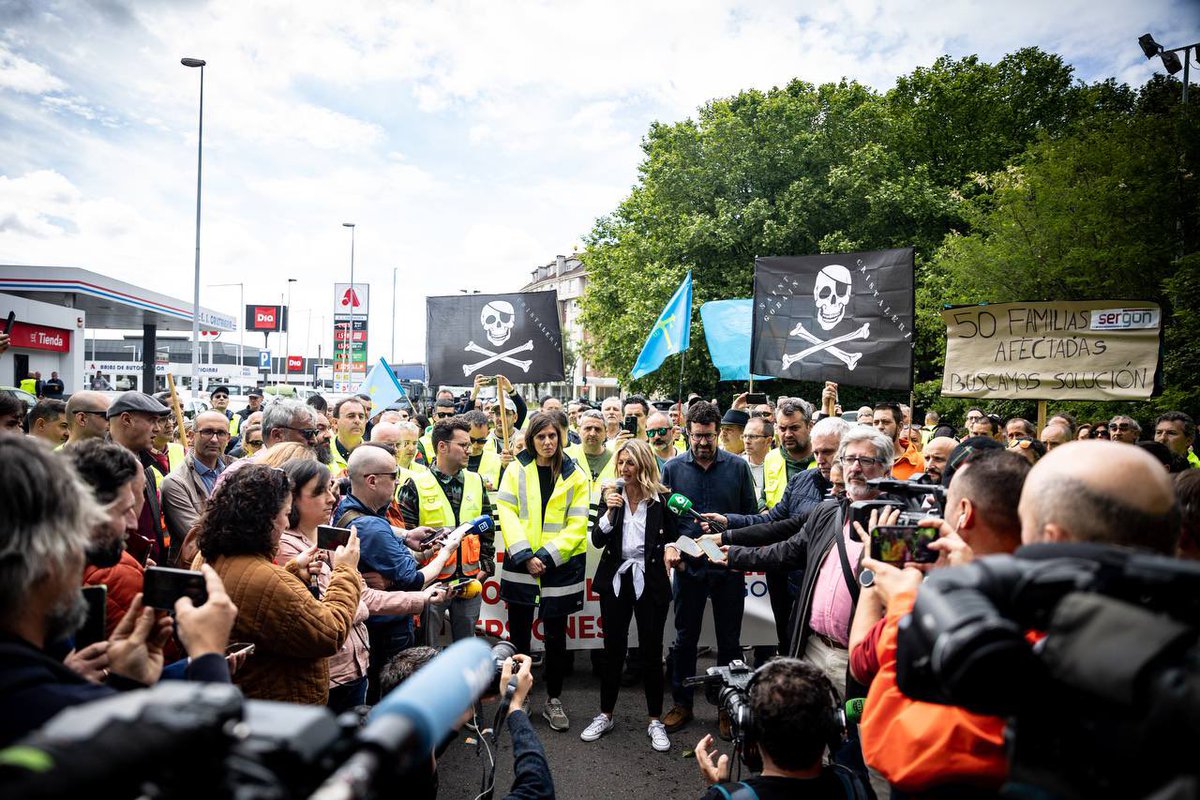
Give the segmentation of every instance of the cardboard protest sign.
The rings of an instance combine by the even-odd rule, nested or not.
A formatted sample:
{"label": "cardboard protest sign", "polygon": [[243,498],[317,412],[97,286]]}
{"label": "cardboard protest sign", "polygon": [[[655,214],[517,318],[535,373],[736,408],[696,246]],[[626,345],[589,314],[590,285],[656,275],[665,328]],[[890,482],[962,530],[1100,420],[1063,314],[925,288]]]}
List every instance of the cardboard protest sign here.
{"label": "cardboard protest sign", "polygon": [[942,395],[954,397],[1034,400],[1124,400],[1149,398],[1158,386],[1160,367],[1161,308],[1151,301],[1054,301],[998,304],[950,308],[941,313],[947,326],[947,345]]}

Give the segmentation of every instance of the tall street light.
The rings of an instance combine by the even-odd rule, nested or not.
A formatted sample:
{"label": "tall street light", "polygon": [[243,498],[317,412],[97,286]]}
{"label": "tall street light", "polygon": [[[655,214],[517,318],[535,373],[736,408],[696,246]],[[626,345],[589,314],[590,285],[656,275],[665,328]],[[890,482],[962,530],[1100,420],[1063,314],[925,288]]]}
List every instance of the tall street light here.
{"label": "tall street light", "polygon": [[354,312],[356,303],[355,280],[355,223],[347,222],[342,226],[351,229],[350,276],[349,307],[350,311],[345,354],[346,358],[346,365],[350,380],[346,382],[348,386],[353,379],[353,354]]}
{"label": "tall street light", "polygon": [[290,352],[291,299],[292,285],[299,279],[287,278],[287,291],[286,316],[287,324],[284,331],[284,368],[283,372],[285,379],[284,381],[285,385],[290,384],[290,378],[288,364]]}
{"label": "tall street light", "polygon": [[200,351],[199,338],[200,288],[200,253],[201,207],[202,145],[203,121],[203,85],[205,60],[186,57],[181,59],[181,64],[188,68],[200,68],[200,88],[196,208],[196,235],[194,281],[194,296],[191,371],[191,395],[194,399],[198,396]]}

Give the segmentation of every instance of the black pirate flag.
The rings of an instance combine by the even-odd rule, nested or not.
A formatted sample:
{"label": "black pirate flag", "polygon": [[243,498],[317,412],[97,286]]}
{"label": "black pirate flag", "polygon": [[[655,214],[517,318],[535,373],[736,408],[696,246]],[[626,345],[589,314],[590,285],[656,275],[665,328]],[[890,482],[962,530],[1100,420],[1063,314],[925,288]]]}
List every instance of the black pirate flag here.
{"label": "black pirate flag", "polygon": [[430,385],[471,385],[476,374],[504,374],[513,384],[558,381],[564,378],[562,343],[556,291],[487,295],[483,294],[427,297],[426,359]]}
{"label": "black pirate flag", "polygon": [[868,252],[755,258],[754,307],[751,353],[751,372],[783,378],[824,381],[883,389],[912,389],[914,293],[912,248]]}

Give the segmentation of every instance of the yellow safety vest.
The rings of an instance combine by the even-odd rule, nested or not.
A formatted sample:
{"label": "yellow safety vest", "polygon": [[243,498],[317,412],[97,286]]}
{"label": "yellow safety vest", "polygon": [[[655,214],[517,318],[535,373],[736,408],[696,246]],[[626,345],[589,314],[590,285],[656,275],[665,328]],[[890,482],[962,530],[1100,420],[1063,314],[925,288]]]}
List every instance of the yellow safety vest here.
{"label": "yellow safety vest", "polygon": [[477,473],[484,481],[486,487],[492,491],[498,489],[500,481],[502,463],[499,455],[492,446],[485,445],[481,455],[478,467],[473,472]]}
{"label": "yellow safety vest", "polygon": [[407,481],[419,473],[425,473],[429,472],[428,468],[413,461],[408,468],[404,467],[398,465],[397,487],[396,494],[398,498],[400,490]]}
{"label": "yellow safety vest", "polygon": [[[506,554],[501,577],[501,599],[528,605],[541,604],[543,615],[566,615],[582,607],[585,573],[590,488],[588,476],[573,460],[565,461],[562,471],[557,477],[543,516],[537,464],[531,453],[522,452],[505,470],[496,496]],[[547,571],[539,577],[531,576],[524,565],[532,555],[546,563]],[[518,566],[512,563],[517,559],[522,560]]]}
{"label": "yellow safety vest", "polygon": [[332,455],[332,460],[329,466],[332,472],[336,474],[340,471],[344,472],[347,468],[347,459],[343,458],[337,446],[337,438],[335,436],[330,439],[329,447]]}
{"label": "yellow safety vest", "polygon": [[229,424],[230,436],[232,437],[237,436],[240,428],[241,418],[237,413],[230,415],[228,420]]}
{"label": "yellow safety vest", "polygon": [[425,459],[427,465],[432,465],[436,459],[436,453],[432,441],[432,435],[431,432],[422,436],[419,441],[419,445]]}
{"label": "yellow safety vest", "polygon": [[[484,492],[482,480],[478,474],[464,470],[464,489],[458,517],[455,517],[452,506],[442,490],[437,477],[430,470],[420,473],[414,473],[412,479],[417,489],[419,500],[419,524],[434,527],[453,527],[480,516],[482,512]],[[452,555],[437,578],[441,581],[456,575],[460,554],[462,561],[461,567],[463,575],[474,576],[480,573],[480,560],[481,545],[478,534],[472,534],[464,537],[458,551]]]}
{"label": "yellow safety vest", "polygon": [[174,441],[167,443],[167,453],[170,471],[173,472],[185,461],[186,453],[182,445]]}
{"label": "yellow safety vest", "polygon": [[600,498],[600,486],[606,481],[615,480],[616,456],[612,456],[599,474],[593,476],[590,471],[590,467],[581,444],[572,445],[565,450],[566,454],[576,461],[580,468],[589,479],[589,501],[592,506],[598,503]]}
{"label": "yellow safety vest", "polygon": [[766,504],[768,508],[774,507],[781,500],[787,485],[787,473],[786,462],[780,449],[776,448],[769,451],[764,460],[764,493]]}
{"label": "yellow safety vest", "polygon": [[32,378],[27,378],[20,381],[19,388],[32,395],[35,394],[36,384],[36,379]]}

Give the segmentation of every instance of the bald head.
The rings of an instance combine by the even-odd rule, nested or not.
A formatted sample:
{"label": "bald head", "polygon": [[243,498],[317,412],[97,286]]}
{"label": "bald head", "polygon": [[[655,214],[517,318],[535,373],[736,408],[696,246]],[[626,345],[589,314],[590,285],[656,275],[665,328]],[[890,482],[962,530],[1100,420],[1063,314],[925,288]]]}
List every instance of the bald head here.
{"label": "bald head", "polygon": [[941,483],[944,470],[950,454],[957,445],[957,441],[949,437],[934,437],[923,447],[922,456],[926,464],[926,473],[937,483]]}
{"label": "bald head", "polygon": [[353,485],[357,487],[360,481],[365,479],[365,476],[375,472],[390,472],[395,470],[394,457],[381,447],[363,447],[353,450],[347,463],[347,469]]}
{"label": "bald head", "polygon": [[401,437],[401,429],[398,423],[384,422],[380,422],[373,427],[370,439],[371,442],[388,443],[394,444],[400,441]]}
{"label": "bald head", "polygon": [[1019,508],[1024,544],[1051,541],[1086,541],[1146,549],[1165,554],[1174,553],[1180,530],[1180,511],[1169,477],[1159,462],[1143,450],[1101,440],[1082,440],[1049,452],[1031,471],[1021,496]]}

